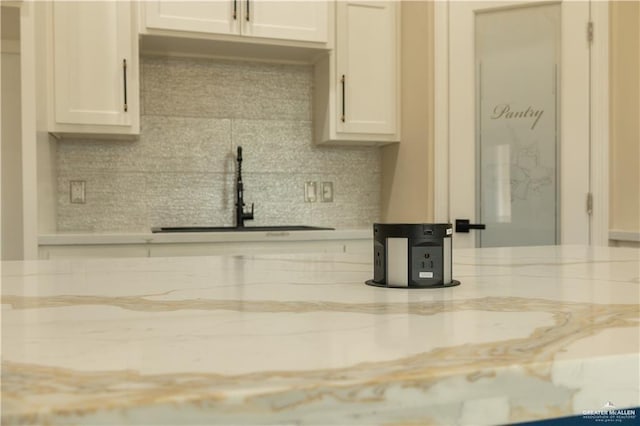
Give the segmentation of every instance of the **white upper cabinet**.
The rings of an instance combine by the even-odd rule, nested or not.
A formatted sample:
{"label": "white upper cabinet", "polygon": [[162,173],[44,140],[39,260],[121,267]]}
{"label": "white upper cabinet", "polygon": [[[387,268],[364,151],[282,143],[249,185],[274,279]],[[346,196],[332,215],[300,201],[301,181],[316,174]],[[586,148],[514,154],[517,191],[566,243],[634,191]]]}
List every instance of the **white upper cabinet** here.
{"label": "white upper cabinet", "polygon": [[236,34],[239,29],[240,14],[238,1],[168,1],[155,0],[144,2],[144,10],[146,19],[145,24],[148,29],[171,30],[217,34]]}
{"label": "white upper cabinet", "polygon": [[255,1],[250,0],[242,2],[244,6],[243,34],[258,37],[317,42],[327,42],[328,28],[328,6],[326,1],[267,1],[263,0]]}
{"label": "white upper cabinet", "polygon": [[139,133],[139,107],[137,34],[132,17],[130,2],[67,2],[57,1],[51,3],[50,17],[49,60],[49,69],[52,74],[49,80],[50,109],[49,131],[56,133],[118,134],[129,135]]}
{"label": "white upper cabinet", "polygon": [[328,6],[326,1],[298,0],[294,1],[248,0],[222,0],[205,2],[189,1],[174,2],[158,0],[144,2],[145,26],[147,30],[165,30],[187,32],[181,36],[190,36],[186,33],[196,34],[245,36],[295,41],[327,43],[328,30]]}
{"label": "white upper cabinet", "polygon": [[395,100],[397,75],[395,5],[387,2],[341,2],[337,2],[336,71],[340,86],[341,119],[338,123],[338,132],[359,133],[394,134],[396,129],[396,104]]}
{"label": "white upper cabinet", "polygon": [[336,5],[336,45],[334,50],[316,64],[315,123],[315,143],[385,143],[399,141],[400,46],[399,41],[399,11],[396,2],[370,1],[338,1]]}

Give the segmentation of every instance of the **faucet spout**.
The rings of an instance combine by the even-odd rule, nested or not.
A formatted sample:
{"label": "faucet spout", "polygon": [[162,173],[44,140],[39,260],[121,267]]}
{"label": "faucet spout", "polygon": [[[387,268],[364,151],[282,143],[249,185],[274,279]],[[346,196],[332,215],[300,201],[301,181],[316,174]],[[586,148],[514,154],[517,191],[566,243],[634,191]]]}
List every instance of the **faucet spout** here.
{"label": "faucet spout", "polygon": [[237,165],[236,188],[236,227],[243,228],[245,220],[253,220],[254,216],[254,204],[252,203],[250,212],[245,212],[245,205],[243,195],[242,166],[242,147],[238,145],[237,150]]}

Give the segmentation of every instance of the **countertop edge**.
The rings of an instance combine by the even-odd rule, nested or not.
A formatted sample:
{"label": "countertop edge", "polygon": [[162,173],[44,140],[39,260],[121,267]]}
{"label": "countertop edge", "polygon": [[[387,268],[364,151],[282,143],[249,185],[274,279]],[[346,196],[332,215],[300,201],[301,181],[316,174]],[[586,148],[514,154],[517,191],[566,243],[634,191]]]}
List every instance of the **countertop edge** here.
{"label": "countertop edge", "polygon": [[75,233],[41,234],[38,238],[38,246],[81,245],[139,244],[201,243],[248,242],[282,241],[367,240],[372,238],[372,229],[340,229],[336,230],[288,231],[265,232],[261,231],[241,232],[163,233],[140,233],[88,234]]}

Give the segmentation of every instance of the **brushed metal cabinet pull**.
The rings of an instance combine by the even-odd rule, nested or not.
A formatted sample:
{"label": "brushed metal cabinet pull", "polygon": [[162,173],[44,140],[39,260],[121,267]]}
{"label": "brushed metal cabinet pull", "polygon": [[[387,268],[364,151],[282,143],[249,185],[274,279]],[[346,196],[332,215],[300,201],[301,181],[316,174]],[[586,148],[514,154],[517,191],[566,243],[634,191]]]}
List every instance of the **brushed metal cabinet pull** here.
{"label": "brushed metal cabinet pull", "polygon": [[346,80],[344,73],[341,78],[342,90],[342,111],[341,120],[344,124],[345,121],[346,109],[345,92]]}
{"label": "brushed metal cabinet pull", "polygon": [[237,0],[233,0],[233,20],[237,20]]}
{"label": "brushed metal cabinet pull", "polygon": [[250,0],[246,0],[246,21],[250,21]]}
{"label": "brushed metal cabinet pull", "polygon": [[124,93],[124,111],[126,112],[128,111],[127,92],[127,63],[126,59],[123,59],[123,73]]}

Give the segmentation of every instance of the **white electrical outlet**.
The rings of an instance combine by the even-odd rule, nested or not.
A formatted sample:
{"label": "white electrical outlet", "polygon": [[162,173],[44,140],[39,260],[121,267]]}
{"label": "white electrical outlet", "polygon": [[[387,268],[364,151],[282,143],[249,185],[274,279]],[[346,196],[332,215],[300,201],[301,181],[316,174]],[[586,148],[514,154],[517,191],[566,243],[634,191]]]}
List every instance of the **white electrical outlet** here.
{"label": "white electrical outlet", "polygon": [[305,202],[316,202],[317,200],[317,187],[316,182],[305,182],[304,191],[304,198]]}
{"label": "white electrical outlet", "polygon": [[70,202],[75,203],[84,204],[86,201],[85,194],[86,196],[85,190],[86,186],[84,180],[76,180],[74,181],[70,181]]}
{"label": "white electrical outlet", "polygon": [[333,202],[334,193],[333,188],[333,182],[322,182],[321,185],[320,198],[321,196],[321,202]]}

